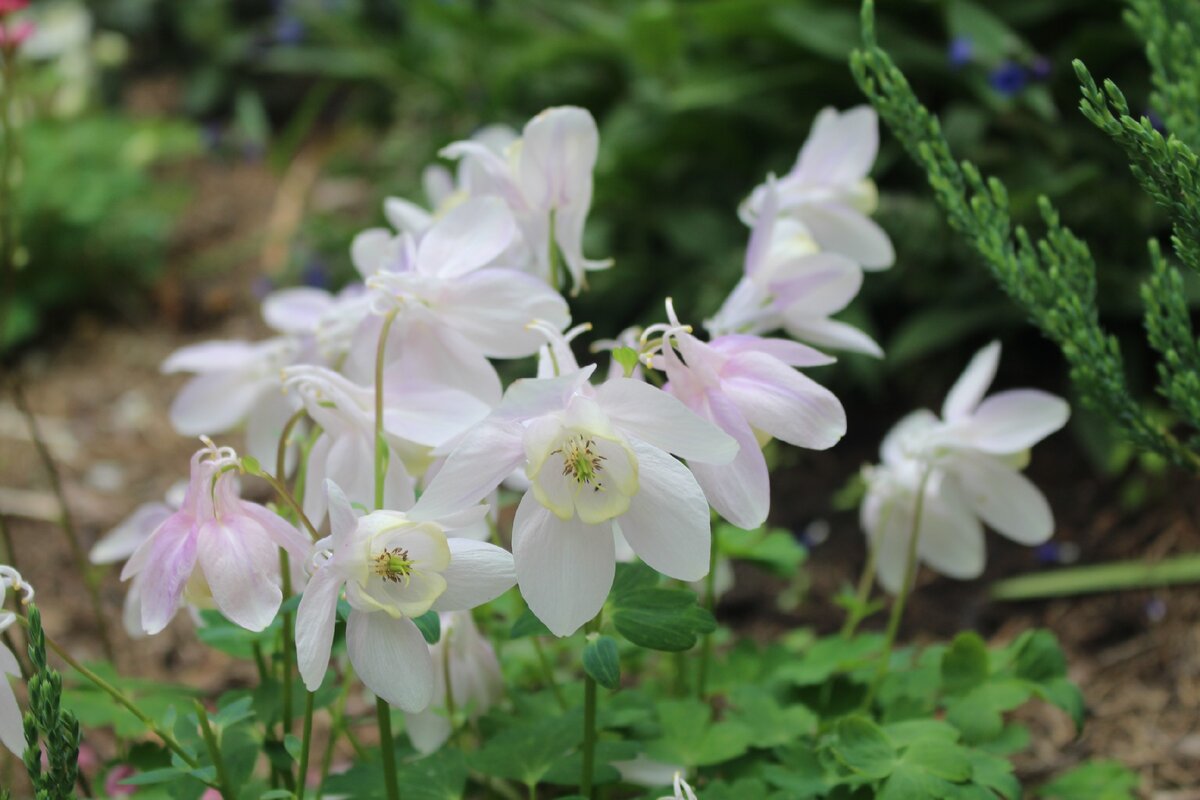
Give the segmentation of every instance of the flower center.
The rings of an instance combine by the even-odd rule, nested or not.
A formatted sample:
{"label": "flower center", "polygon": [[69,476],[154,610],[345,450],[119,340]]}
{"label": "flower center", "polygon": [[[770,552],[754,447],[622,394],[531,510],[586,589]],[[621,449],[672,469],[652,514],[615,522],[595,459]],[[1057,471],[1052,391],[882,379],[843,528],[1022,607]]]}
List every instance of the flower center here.
{"label": "flower center", "polygon": [[596,451],[596,444],[594,439],[578,434],[565,441],[561,448],[551,451],[552,455],[557,454],[563,457],[562,476],[571,478],[580,486],[590,486],[595,493],[601,491],[605,488],[599,476],[604,471],[603,462],[607,460],[605,456],[599,455]]}
{"label": "flower center", "polygon": [[375,574],[384,580],[395,583],[407,583],[412,573],[413,563],[407,551],[399,547],[396,547],[382,551],[374,557],[374,568]]}

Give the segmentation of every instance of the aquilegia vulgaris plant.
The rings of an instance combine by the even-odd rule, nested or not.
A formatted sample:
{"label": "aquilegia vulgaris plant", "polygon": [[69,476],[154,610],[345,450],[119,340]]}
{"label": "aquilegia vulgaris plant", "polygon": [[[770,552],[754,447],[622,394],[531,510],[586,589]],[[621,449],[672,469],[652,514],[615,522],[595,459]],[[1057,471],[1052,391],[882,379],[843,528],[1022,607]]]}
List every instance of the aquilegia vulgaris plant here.
{"label": "aquilegia vulgaris plant", "polygon": [[[818,452],[835,446],[856,422],[811,370],[836,365],[835,350],[884,357],[870,336],[838,318],[871,273],[897,260],[888,236],[870,217],[879,195],[869,176],[879,145],[875,112],[865,107],[820,112],[792,170],[766,179],[739,206],[749,232],[741,279],[699,331],[667,299],[664,320],[593,342],[606,364],[580,363],[588,323],[572,325],[569,298],[586,289],[588,273],[615,264],[584,255],[600,129],[584,108],[548,108],[517,131],[496,125],[444,149],[456,171],[439,164],[426,171],[430,207],[393,197],[383,207],[389,226],[361,232],[348,248],[360,280],[335,292],[306,287],[280,289],[262,300],[268,340],[194,343],[168,357],[162,371],[189,374],[168,414],[181,434],[202,437],[185,484],[137,511],[91,550],[95,564],[123,562],[128,635],[151,636],[189,616],[201,641],[247,663],[248,681],[212,700],[173,684],[129,680],[78,662],[47,636],[19,574],[0,566],[0,593],[19,604],[0,618],[0,742],[23,758],[41,798],[99,791],[170,798],[661,798],[977,798],[1022,796],[1007,755],[1027,734],[1004,713],[1037,696],[1081,719],[1082,705],[1051,635],[1031,631],[990,651],[973,632],[919,652],[894,646],[902,611],[921,563],[954,578],[978,577],[984,567],[984,525],[1024,544],[1042,543],[1054,532],[1049,503],[1021,472],[1031,447],[1067,422],[1067,403],[1042,392],[1012,389],[988,396],[1001,346],[985,347],[950,392],[940,416],[922,410],[902,420],[882,444],[882,464],[867,469],[861,514],[871,557],[840,635],[787,632],[765,646],[734,639],[712,616],[717,595],[736,578],[729,561],[748,562],[794,584],[805,550],[792,533],[765,527],[771,508],[770,466],[781,443]],[[104,774],[75,771],[79,729],[70,704],[87,725],[114,729]],[[896,597],[885,634],[858,628],[880,605],[871,599],[875,580]],[[68,685],[45,664],[48,646],[73,669]],[[10,687],[24,675],[30,687],[23,716]],[[213,439],[243,433],[243,454]],[[26,631],[28,665],[17,659],[19,632]]]}

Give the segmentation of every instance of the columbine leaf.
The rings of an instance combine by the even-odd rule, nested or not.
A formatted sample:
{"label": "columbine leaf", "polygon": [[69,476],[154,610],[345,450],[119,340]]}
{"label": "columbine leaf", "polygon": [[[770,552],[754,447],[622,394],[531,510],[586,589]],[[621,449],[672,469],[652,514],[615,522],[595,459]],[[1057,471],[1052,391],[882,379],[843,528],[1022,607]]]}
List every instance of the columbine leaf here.
{"label": "columbine leaf", "polygon": [[946,693],[955,695],[964,693],[986,681],[989,671],[989,658],[986,646],[982,638],[974,632],[965,632],[956,636],[951,646],[943,655],[941,662],[941,672],[943,687]]}
{"label": "columbine leaf", "polygon": [[891,774],[897,763],[895,747],[880,727],[864,716],[853,716],[841,719],[835,727],[836,738],[831,745],[832,752],[841,763],[854,772],[874,780],[884,779]]}
{"label": "columbine leaf", "polygon": [[441,627],[440,618],[437,612],[433,611],[429,611],[422,615],[413,619],[413,621],[422,634],[427,643],[431,645],[437,644],[440,639],[441,633]]}
{"label": "columbine leaf", "polygon": [[616,642],[610,636],[600,636],[587,643],[582,656],[583,666],[586,672],[590,676],[599,684],[608,689],[617,689],[620,685],[620,668],[619,657]]}
{"label": "columbine leaf", "polygon": [[717,625],[711,613],[695,604],[696,594],[686,590],[655,588],[638,588],[615,597],[614,625],[620,634],[634,644],[649,649],[667,651],[682,651],[694,646],[699,636],[714,631]]}

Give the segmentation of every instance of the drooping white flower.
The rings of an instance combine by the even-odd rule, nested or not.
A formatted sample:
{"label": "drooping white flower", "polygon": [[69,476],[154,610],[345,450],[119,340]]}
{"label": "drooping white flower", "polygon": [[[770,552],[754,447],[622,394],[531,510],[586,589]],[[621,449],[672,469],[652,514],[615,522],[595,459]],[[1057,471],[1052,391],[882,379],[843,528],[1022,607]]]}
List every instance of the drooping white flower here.
{"label": "drooping white flower", "polygon": [[262,315],[266,323],[278,332],[311,344],[306,348],[313,350],[322,359],[331,364],[341,361],[350,349],[356,331],[363,319],[370,313],[371,299],[363,284],[354,282],[335,293],[316,287],[300,286],[276,290],[265,297],[262,304]]}
{"label": "drooping white flower", "polygon": [[420,753],[431,753],[441,747],[452,733],[452,721],[449,717],[446,677],[449,677],[450,693],[456,710],[472,720],[480,716],[503,697],[504,683],[496,653],[487,638],[481,634],[469,611],[457,611],[439,614],[441,633],[439,641],[430,647],[434,671],[432,700],[424,711],[405,714],[406,729],[413,745]]}
{"label": "drooping white flower", "polygon": [[[325,367],[302,365],[285,369],[284,386],[299,393],[309,414],[322,428],[308,455],[304,501],[305,514],[317,525],[326,514],[325,478],[336,479],[352,502],[371,508],[374,502],[375,422],[375,387],[359,385]],[[384,482],[384,506],[399,510],[410,508],[414,500],[414,475],[421,475],[429,465],[431,449],[449,441],[486,416],[491,408],[466,392],[426,384],[409,378],[394,368],[385,370],[383,388],[383,428],[389,449]]]}
{"label": "drooping white flower", "polygon": [[172,425],[181,435],[198,436],[229,432],[245,423],[246,451],[263,464],[274,463],[279,438],[288,419],[298,407],[296,400],[283,395],[279,374],[281,369],[296,362],[302,355],[301,343],[292,337],[279,337],[257,342],[230,340],[205,342],[180,348],[163,362],[162,371],[166,373],[188,372],[196,375],[179,390],[169,412]]}
{"label": "drooping white flower", "polygon": [[[128,559],[144,541],[150,537],[170,516],[182,507],[188,484],[184,482],[177,482],[167,492],[164,500],[142,504],[130,515],[97,541],[89,553],[89,560],[94,564],[111,564]],[[125,630],[131,638],[140,638],[146,635],[141,620],[141,584],[143,572],[131,579],[124,604],[122,619]]]}
{"label": "drooping white flower", "polygon": [[744,262],[744,274],[715,316],[704,323],[711,336],[737,333],[759,335],[783,328],[794,338],[819,346],[853,351],[881,357],[883,351],[872,338],[855,327],[830,317],[845,308],[858,293],[863,279],[862,270],[853,260],[834,252],[821,252],[803,224],[794,219],[781,216],[778,185],[772,179],[764,189],[762,206],[755,219]]}
{"label": "drooping white flower", "polygon": [[140,577],[142,627],[148,635],[158,633],[169,623],[185,597],[190,604],[202,607],[216,607],[233,622],[251,631],[263,630],[273,620],[282,601],[279,548],[289,551],[293,564],[301,564],[309,553],[309,540],[285,520],[263,506],[240,499],[237,479],[233,471],[239,459],[231,447],[218,448],[210,442],[192,457],[190,481],[180,509],[166,518],[134,552],[121,572],[122,581]]}
{"label": "drooping white flower", "polygon": [[492,193],[506,202],[519,225],[533,274],[554,285],[552,248],[557,248],[573,281],[572,293],[578,293],[586,284],[586,272],[608,268],[612,260],[592,260],[582,255],[583,233],[593,194],[593,172],[598,152],[599,138],[595,120],[586,109],[566,106],[546,109],[524,125],[521,139],[508,145],[502,155],[479,141],[455,142],[442,150],[444,157],[461,159],[475,171],[471,189],[473,196]]}
{"label": "drooping white flower", "polygon": [[[802,224],[821,250],[846,256],[866,269],[883,269],[892,265],[895,253],[888,236],[869,216],[876,208],[878,196],[874,183],[867,177],[878,151],[878,118],[871,106],[859,106],[843,112],[828,107],[819,113],[792,169],[778,181],[780,212]],[[768,183],[758,186],[738,210],[746,224],[752,224],[767,203]]]}
{"label": "drooping white flower", "polygon": [[728,464],[692,463],[692,470],[711,504],[728,521],[748,530],[763,525],[770,507],[769,474],[761,446],[770,436],[806,449],[828,449],[844,436],[847,423],[843,406],[831,392],[794,368],[830,364],[833,359],[805,345],[785,340],[735,334],[718,337],[706,343],[693,336],[678,322],[668,301],[669,324],[653,327],[663,331],[661,354],[654,362],[662,366],[668,378],[667,390],[698,415],[712,422],[739,443],[738,455]]}
{"label": "drooping white flower", "polygon": [[737,452],[737,442],[665,392],[641,381],[618,377],[593,388],[588,382],[594,365],[553,378],[514,381],[495,412],[464,435],[415,506],[434,516],[479,500],[520,467],[531,484],[518,506],[513,527],[513,545],[519,587],[530,608],[557,636],[569,636],[601,609],[613,581],[615,558],[613,532],[617,527],[641,559],[659,572],[681,580],[697,580],[708,571],[710,531],[707,500],[691,472],[669,453],[696,463],[727,463]]}
{"label": "drooping white flower", "polygon": [[861,524],[878,553],[879,581],[888,591],[897,592],[904,582],[904,566],[920,491],[924,490],[917,546],[918,559],[942,574],[963,580],[980,576],[985,566],[984,524],[1017,543],[1037,546],[1053,535],[1053,517],[1048,502],[1038,488],[1021,473],[1031,447],[1066,424],[1070,409],[1063,399],[1035,389],[1009,390],[984,398],[997,370],[1001,346],[995,341],[977,353],[945,399],[940,419],[929,410],[919,410],[903,418],[886,436],[881,447],[882,464],[865,470],[868,490],[860,510]]}
{"label": "drooping white flower", "polygon": [[[521,358],[535,354],[545,339],[528,325],[539,318],[562,330],[570,320],[566,303],[559,294],[525,272],[489,266],[512,242],[516,232],[511,214],[502,201],[494,197],[481,197],[464,202],[436,221],[418,241],[407,235],[390,240],[373,258],[377,267],[366,282],[375,295],[377,312],[396,311],[386,356],[405,376],[470,392],[491,405],[499,401],[501,384],[488,358]],[[358,367],[359,373],[372,369],[382,318],[378,317],[358,329],[351,357],[369,362]]]}
{"label": "drooping white flower", "polygon": [[360,679],[374,694],[407,712],[419,712],[428,706],[434,694],[435,667],[426,641],[412,619],[428,612],[466,610],[495,599],[515,583],[512,555],[495,545],[463,538],[447,538],[447,534],[476,522],[486,511],[485,506],[461,507],[449,513],[425,515],[417,508],[407,513],[384,510],[358,517],[343,493],[332,481],[326,482],[332,534],[315,545],[312,574],[299,605],[295,627],[298,669],[309,691],[319,689],[327,670],[336,621],[338,600],[343,588],[351,609],[347,622],[346,642],[349,659]]}
{"label": "drooping white flower", "polygon": [[[0,742],[19,758],[23,755],[26,748],[22,714],[10,681],[14,678],[19,680],[21,675],[20,666],[14,653],[0,642]],[[21,575],[14,569],[6,565],[0,565],[0,634],[16,622],[16,613],[2,609],[10,589],[19,594],[19,602],[28,603],[34,599],[34,588],[22,579]]]}

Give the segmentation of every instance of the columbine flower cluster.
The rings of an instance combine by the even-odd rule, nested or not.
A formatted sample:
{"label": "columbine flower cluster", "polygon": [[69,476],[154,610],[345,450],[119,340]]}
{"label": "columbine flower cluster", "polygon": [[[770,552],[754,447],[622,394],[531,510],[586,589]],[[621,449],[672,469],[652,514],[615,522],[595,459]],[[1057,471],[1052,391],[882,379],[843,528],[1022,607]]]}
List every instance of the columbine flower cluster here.
{"label": "columbine flower cluster", "polygon": [[997,372],[1001,349],[995,341],[977,353],[945,399],[940,418],[930,410],[918,410],[901,419],[884,439],[881,449],[882,464],[864,470],[868,490],[861,509],[861,523],[876,554],[878,581],[890,592],[897,593],[912,576],[904,574],[911,545],[917,559],[942,574],[961,579],[978,577],[985,567],[984,523],[1012,541],[1033,546],[1049,540],[1054,528],[1050,507],[1040,490],[1021,473],[1033,445],[1065,425],[1070,409],[1063,399],[1034,389],[1009,390],[984,398]]}

